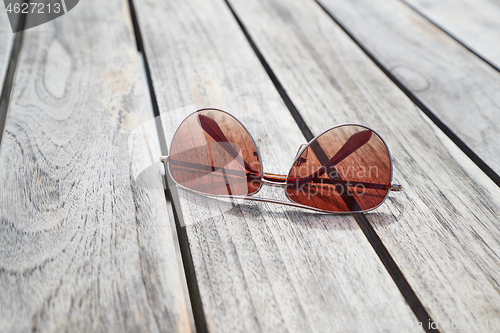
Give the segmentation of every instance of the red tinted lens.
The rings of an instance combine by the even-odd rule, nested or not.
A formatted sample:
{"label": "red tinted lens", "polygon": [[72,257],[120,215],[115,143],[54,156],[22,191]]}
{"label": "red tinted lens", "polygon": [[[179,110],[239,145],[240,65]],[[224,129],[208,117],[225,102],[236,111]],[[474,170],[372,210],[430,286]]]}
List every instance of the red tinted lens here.
{"label": "red tinted lens", "polygon": [[382,203],[389,191],[391,179],[391,164],[389,152],[383,140],[373,131],[364,127],[355,125],[344,125],[329,130],[310,143],[296,160],[290,171],[287,182],[286,192],[289,199],[300,204],[331,212],[355,212],[371,209]]}
{"label": "red tinted lens", "polygon": [[258,191],[261,185],[261,165],[255,144],[246,129],[233,117],[224,111],[207,109],[198,111],[187,117],[179,127],[173,139],[168,164],[169,171],[174,181],[180,185],[192,190],[207,194],[217,195],[240,196],[251,195]]}

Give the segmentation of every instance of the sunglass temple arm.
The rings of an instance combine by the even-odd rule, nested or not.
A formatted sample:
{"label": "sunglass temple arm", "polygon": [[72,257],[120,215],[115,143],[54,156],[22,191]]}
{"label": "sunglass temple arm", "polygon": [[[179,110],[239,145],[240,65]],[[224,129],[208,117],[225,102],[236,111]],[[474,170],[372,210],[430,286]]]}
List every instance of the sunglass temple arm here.
{"label": "sunglass temple arm", "polygon": [[391,191],[395,191],[398,192],[403,190],[403,186],[399,184],[395,183],[391,183],[390,188]]}

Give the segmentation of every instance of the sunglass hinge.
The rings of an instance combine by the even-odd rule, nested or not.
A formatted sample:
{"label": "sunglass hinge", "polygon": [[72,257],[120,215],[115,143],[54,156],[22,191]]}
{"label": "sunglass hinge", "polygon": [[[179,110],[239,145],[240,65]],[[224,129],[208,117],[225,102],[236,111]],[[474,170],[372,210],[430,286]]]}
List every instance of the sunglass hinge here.
{"label": "sunglass hinge", "polygon": [[393,183],[391,183],[390,190],[393,191],[401,191],[403,190],[403,186],[399,184]]}

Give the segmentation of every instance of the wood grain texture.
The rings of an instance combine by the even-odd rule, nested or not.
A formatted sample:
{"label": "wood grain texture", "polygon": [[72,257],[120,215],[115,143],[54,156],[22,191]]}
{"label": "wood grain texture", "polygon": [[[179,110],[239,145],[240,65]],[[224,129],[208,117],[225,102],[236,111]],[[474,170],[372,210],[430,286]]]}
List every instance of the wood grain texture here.
{"label": "wood grain texture", "polygon": [[451,1],[447,0],[441,1],[417,0],[403,0],[431,20],[441,28],[500,70],[500,2],[492,0],[455,0]]}
{"label": "wood grain texture", "polygon": [[[313,132],[319,134],[335,123],[360,123],[372,127],[386,140],[393,156],[395,180],[403,184],[404,192],[391,194],[388,201],[376,211],[365,214],[400,268],[433,320],[439,323],[441,332],[456,332],[451,323],[466,328],[470,331],[496,331],[490,324],[500,318],[500,260],[500,189],[488,178],[431,122],[416,107],[330,18],[318,5],[306,0],[285,0],[270,2],[262,0],[230,0],[232,5],[272,69]],[[480,323],[483,329],[471,329]],[[487,319],[490,323],[489,330],[485,325]]]}
{"label": "wood grain texture", "polygon": [[[139,61],[127,3],[121,0],[102,1],[86,0],[70,13],[46,25],[25,32],[15,84],[0,153],[0,331],[6,332],[49,331],[136,332],[140,331],[183,332],[191,331],[174,241],[158,169],[139,183],[136,176],[150,163],[148,152],[150,145],[144,136],[130,136],[148,118],[147,99],[141,78]],[[160,189],[151,189],[156,183]]]}
{"label": "wood grain texture", "polygon": [[[352,216],[324,215],[280,205],[206,198],[179,189],[180,210],[186,229],[208,329],[212,332],[298,332],[306,330],[330,332],[337,327],[352,327],[349,331],[380,332],[380,327],[375,326],[400,328],[408,323],[415,325],[417,320]],[[254,137],[262,140],[263,163],[267,172],[288,173],[298,147],[305,140],[290,114],[224,2],[217,0],[162,1],[140,0],[134,2],[145,47],[168,144],[182,119],[197,108],[216,107],[230,111],[247,127]],[[285,199],[280,188],[264,188],[258,196]],[[405,331],[422,331],[414,327]]]}
{"label": "wood grain texture", "polygon": [[342,25],[353,36],[420,101],[449,128],[495,172],[500,176],[500,117],[500,73],[479,58],[405,4],[397,0],[359,0],[353,1],[319,0]]}

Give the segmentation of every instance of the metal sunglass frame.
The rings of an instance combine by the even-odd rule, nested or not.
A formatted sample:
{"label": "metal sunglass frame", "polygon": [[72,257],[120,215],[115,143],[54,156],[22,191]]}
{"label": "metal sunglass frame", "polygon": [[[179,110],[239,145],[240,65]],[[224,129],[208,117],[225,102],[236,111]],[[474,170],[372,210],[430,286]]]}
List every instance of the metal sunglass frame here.
{"label": "metal sunglass frame", "polygon": [[[260,182],[259,188],[255,191],[245,196],[237,195],[227,195],[209,194],[188,188],[176,182],[170,171],[169,162],[170,155],[164,156],[160,156],[160,161],[164,164],[165,170],[176,186],[197,194],[208,197],[216,197],[240,199],[280,204],[330,214],[341,215],[363,213],[375,210],[385,202],[391,191],[397,192],[403,190],[402,185],[392,183],[393,175],[393,169],[392,156],[385,140],[374,130],[364,125],[348,123],[334,126],[322,132],[300,148],[287,175],[284,183],[274,182],[264,178],[264,166],[258,146],[248,130],[238,119],[228,112],[217,108],[203,108],[189,114],[181,123],[177,128],[172,138],[174,138],[182,124],[191,116],[201,111],[210,111],[208,110],[223,112],[234,119],[245,129],[256,149],[261,167]],[[384,199],[376,206],[368,209],[357,211],[335,212],[324,210],[294,202],[288,195],[285,188],[285,195],[289,201],[284,201],[270,198],[254,197],[261,189],[264,183],[273,186],[278,186],[286,188],[291,171],[294,165],[298,160],[302,154],[310,145],[314,141],[324,134],[332,130],[344,126],[356,126],[364,128],[373,132],[382,140],[388,152],[390,163],[390,185]],[[283,175],[274,175],[277,176],[285,176]]]}

